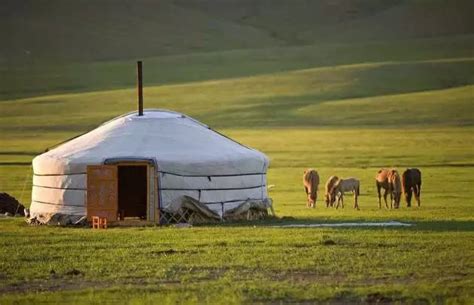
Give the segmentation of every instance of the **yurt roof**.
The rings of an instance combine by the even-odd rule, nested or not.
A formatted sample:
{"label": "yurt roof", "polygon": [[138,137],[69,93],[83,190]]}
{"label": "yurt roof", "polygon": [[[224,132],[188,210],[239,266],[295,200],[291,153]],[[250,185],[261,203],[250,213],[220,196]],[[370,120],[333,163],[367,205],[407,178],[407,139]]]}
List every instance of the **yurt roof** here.
{"label": "yurt roof", "polygon": [[35,174],[45,175],[52,174],[72,174],[85,172],[87,165],[102,164],[107,160],[147,159],[155,161],[160,171],[186,175],[227,175],[252,174],[265,172],[268,165],[268,159],[263,153],[240,144],[213,130],[204,124],[183,114],[167,110],[153,109],[146,109],[143,116],[138,116],[137,112],[131,112],[113,119],[85,134],[69,141],[37,157],[33,161]]}

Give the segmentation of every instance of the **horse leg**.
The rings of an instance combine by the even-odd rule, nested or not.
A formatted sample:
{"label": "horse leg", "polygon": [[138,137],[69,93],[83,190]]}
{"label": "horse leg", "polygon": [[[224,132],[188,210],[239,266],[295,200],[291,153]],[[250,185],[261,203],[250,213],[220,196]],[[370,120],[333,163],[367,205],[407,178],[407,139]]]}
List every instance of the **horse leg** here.
{"label": "horse leg", "polygon": [[[406,190],[406,195],[407,207],[411,207],[412,190],[412,188],[408,188],[410,189]],[[416,195],[416,190],[415,193]]]}
{"label": "horse leg", "polygon": [[378,196],[379,209],[381,209],[381,195],[380,188],[381,188],[380,184],[376,181],[376,185]]}
{"label": "horse leg", "polygon": [[357,185],[357,187],[355,191],[355,203],[357,206],[357,210],[359,210],[358,199],[359,194],[360,196],[360,185]]}
{"label": "horse leg", "polygon": [[418,205],[419,208],[421,204],[421,184],[417,184],[416,187],[417,189],[415,195]]}
{"label": "horse leg", "polygon": [[307,187],[305,186],[304,185],[304,189],[307,196],[307,207],[309,207],[310,201],[310,199]]}
{"label": "horse leg", "polygon": [[336,193],[335,195],[337,199],[337,202],[336,209],[338,209],[340,204],[342,204],[341,208],[342,207],[343,209],[342,194],[337,195]]}
{"label": "horse leg", "polygon": [[393,209],[393,192],[392,191],[388,192],[390,193],[390,209]]}
{"label": "horse leg", "polygon": [[387,198],[388,193],[388,189],[384,189],[384,193],[383,195],[385,204],[387,209],[388,209]]}

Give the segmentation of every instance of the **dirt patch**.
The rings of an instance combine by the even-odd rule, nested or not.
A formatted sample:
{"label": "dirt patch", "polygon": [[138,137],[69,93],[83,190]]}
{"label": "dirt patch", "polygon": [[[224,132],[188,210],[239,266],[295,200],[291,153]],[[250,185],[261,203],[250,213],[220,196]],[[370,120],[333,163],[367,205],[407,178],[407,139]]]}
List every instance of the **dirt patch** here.
{"label": "dirt patch", "polygon": [[330,239],[324,239],[326,240],[322,240],[321,244],[324,245],[328,246],[329,245],[336,245],[336,242],[334,240]]}
{"label": "dirt patch", "polygon": [[316,246],[314,244],[304,243],[296,243],[288,246],[291,246],[289,247],[300,248],[312,248]]}
{"label": "dirt patch", "polygon": [[398,245],[385,243],[377,243],[376,246],[378,248],[397,248]]}
{"label": "dirt patch", "polygon": [[378,292],[374,293],[371,293],[366,296],[365,301],[366,303],[371,304],[384,304],[393,303],[394,299],[388,296],[386,296]]}
{"label": "dirt patch", "polygon": [[309,282],[313,283],[317,282],[322,283],[337,283],[346,280],[346,276],[341,274],[323,274],[314,272],[300,270],[298,271],[291,271],[280,273],[270,273],[266,275],[274,281],[282,281],[305,282]]}
{"label": "dirt patch", "polygon": [[70,270],[65,273],[65,275],[70,276],[83,276],[84,274],[85,273],[77,269],[74,268]]}
{"label": "dirt patch", "polygon": [[262,244],[266,241],[262,240],[240,240],[239,243],[245,245],[249,245]]}
{"label": "dirt patch", "polygon": [[149,253],[153,256],[168,256],[178,254],[196,254],[199,252],[195,250],[177,250],[170,248],[172,249],[160,250],[152,251]]}
{"label": "dirt patch", "polygon": [[49,292],[71,290],[79,290],[89,288],[105,288],[109,286],[108,282],[89,281],[66,279],[62,277],[56,278],[51,278],[47,281],[33,281],[18,283],[14,283],[4,287],[0,287],[0,294],[12,293],[37,292]]}

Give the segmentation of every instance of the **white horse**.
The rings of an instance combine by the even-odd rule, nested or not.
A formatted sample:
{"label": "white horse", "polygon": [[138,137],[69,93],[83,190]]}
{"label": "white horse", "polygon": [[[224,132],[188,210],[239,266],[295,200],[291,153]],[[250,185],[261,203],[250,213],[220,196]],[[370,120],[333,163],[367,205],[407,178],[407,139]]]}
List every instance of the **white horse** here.
{"label": "white horse", "polygon": [[331,205],[335,202],[337,196],[337,201],[336,210],[341,202],[342,208],[344,208],[344,204],[343,199],[344,193],[348,192],[352,192],[354,195],[354,208],[359,209],[358,201],[358,197],[360,193],[360,181],[355,178],[349,178],[345,179],[339,179],[334,185],[330,193],[331,201]]}

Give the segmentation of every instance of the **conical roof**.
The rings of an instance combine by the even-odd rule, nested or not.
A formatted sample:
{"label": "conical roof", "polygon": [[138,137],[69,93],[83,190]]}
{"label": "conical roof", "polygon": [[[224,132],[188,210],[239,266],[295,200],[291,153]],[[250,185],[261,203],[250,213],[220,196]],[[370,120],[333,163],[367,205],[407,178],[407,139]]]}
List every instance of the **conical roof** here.
{"label": "conical roof", "polygon": [[100,164],[112,159],[147,159],[154,160],[158,166],[159,171],[185,175],[234,175],[264,173],[268,166],[268,158],[260,152],[242,145],[222,135],[203,124],[183,114],[166,110],[146,109],[143,116],[138,116],[136,111],[129,113],[108,121],[97,128],[83,135],[61,145],[37,157],[33,161],[34,172],[38,175],[74,174],[85,173],[87,165]]}

